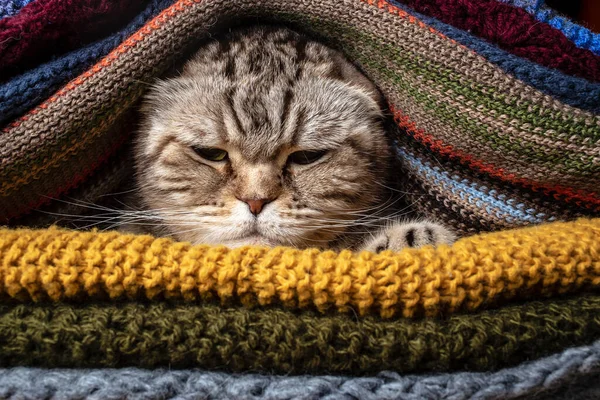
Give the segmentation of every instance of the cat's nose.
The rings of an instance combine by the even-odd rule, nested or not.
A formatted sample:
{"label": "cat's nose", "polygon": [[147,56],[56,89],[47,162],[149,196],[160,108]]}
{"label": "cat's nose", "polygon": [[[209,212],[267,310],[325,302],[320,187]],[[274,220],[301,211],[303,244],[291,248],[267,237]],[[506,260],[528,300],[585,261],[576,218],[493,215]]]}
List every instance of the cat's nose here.
{"label": "cat's nose", "polygon": [[251,213],[256,216],[260,213],[266,204],[272,201],[272,199],[262,198],[258,199],[239,199],[242,201],[248,204]]}

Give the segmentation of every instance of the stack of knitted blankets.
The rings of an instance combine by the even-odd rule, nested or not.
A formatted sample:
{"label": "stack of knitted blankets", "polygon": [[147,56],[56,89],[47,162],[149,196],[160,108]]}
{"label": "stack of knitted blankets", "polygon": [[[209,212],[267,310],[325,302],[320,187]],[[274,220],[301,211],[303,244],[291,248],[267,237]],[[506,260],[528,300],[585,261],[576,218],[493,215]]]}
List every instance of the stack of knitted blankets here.
{"label": "stack of knitted blankets", "polygon": [[[551,12],[541,1],[477,0],[197,0],[44,0],[0,2],[0,224],[0,293],[0,399],[175,399],[232,398],[265,399],[556,399],[600,397],[600,96],[599,36]],[[94,204],[128,178],[127,142],[136,125],[136,105],[150,81],[174,68],[207,37],[232,25],[254,21],[287,24],[340,49],[382,89],[396,122],[395,145],[402,173],[410,184],[409,199],[423,213],[447,222],[465,236],[454,245],[377,254],[251,247],[234,250],[110,232],[40,228],[52,215],[77,213],[76,204]]]}

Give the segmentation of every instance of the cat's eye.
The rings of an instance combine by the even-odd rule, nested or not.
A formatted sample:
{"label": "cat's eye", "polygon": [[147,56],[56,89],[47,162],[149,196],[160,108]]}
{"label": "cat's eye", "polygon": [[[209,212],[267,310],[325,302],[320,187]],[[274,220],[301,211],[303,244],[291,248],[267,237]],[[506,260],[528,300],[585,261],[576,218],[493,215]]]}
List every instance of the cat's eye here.
{"label": "cat's eye", "polygon": [[207,148],[193,147],[193,150],[201,157],[209,161],[218,162],[227,160],[229,154],[224,150],[216,148]]}
{"label": "cat's eye", "polygon": [[315,162],[322,158],[327,152],[326,150],[308,150],[306,151],[298,151],[291,154],[288,158],[288,163],[303,165],[307,165]]}

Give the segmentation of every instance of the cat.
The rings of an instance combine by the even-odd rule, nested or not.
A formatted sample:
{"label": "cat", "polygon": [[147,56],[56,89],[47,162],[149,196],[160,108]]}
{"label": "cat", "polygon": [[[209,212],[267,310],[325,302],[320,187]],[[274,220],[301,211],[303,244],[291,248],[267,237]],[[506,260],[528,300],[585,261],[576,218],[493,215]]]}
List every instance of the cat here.
{"label": "cat", "polygon": [[384,128],[383,99],[376,86],[339,52],[286,28],[259,26],[235,30],[203,46],[184,66],[178,76],[157,82],[148,92],[141,108],[142,122],[135,140],[136,191],[140,207],[152,216],[143,230],[150,233],[193,243],[222,244],[233,248],[244,245],[286,246],[379,251],[453,242],[455,235],[447,228],[431,221],[401,221],[396,219],[390,194],[392,148]]}

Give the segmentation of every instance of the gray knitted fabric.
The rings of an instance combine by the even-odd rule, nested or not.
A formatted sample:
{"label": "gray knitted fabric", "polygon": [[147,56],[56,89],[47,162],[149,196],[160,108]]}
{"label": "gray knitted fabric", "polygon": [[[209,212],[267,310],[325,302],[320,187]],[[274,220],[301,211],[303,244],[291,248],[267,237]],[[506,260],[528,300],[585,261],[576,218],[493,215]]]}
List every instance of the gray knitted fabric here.
{"label": "gray knitted fabric", "polygon": [[137,400],[194,399],[254,399],[258,400],[293,399],[432,399],[470,400],[497,399],[575,399],[579,400],[600,398],[600,340],[590,346],[573,348],[552,356],[493,373],[462,373],[400,376],[396,373],[386,372],[374,377],[293,376],[280,376],[231,374],[193,370],[171,371],[167,370],[115,369],[81,370],[25,368],[0,369],[0,398],[9,400],[50,399],[70,400],[81,399],[133,399]]}

